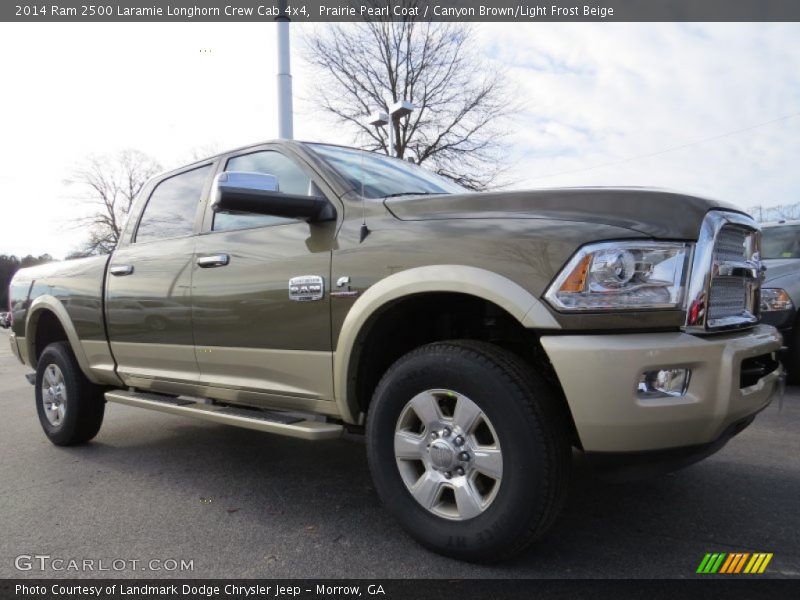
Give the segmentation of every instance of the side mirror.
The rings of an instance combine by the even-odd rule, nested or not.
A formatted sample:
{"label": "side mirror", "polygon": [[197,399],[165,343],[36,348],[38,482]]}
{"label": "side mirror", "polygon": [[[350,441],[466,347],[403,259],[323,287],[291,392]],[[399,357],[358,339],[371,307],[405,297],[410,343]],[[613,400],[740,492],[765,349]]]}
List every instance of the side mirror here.
{"label": "side mirror", "polygon": [[215,212],[226,210],[276,216],[309,221],[330,220],[334,215],[333,208],[325,198],[305,195],[283,193],[279,191],[278,179],[272,175],[259,173],[230,171],[221,173],[215,178],[214,185],[217,195],[212,207]]}

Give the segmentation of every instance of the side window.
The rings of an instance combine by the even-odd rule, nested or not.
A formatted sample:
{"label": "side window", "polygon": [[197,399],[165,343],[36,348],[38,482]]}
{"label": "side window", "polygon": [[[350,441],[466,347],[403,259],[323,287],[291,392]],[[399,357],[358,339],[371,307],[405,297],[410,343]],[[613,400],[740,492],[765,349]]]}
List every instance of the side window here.
{"label": "side window", "polygon": [[[261,151],[253,153],[234,157],[228,160],[225,170],[230,171],[253,172],[273,175],[278,178],[279,191],[289,194],[308,195],[311,181],[309,176],[289,158],[277,151]],[[212,231],[220,231],[260,227],[294,222],[288,218],[231,211],[220,211],[215,214],[212,227]]]}
{"label": "side window", "polygon": [[196,211],[201,198],[204,185],[210,173],[210,165],[170,177],[158,184],[152,193],[146,205],[136,233],[135,242],[143,242],[192,235]]}

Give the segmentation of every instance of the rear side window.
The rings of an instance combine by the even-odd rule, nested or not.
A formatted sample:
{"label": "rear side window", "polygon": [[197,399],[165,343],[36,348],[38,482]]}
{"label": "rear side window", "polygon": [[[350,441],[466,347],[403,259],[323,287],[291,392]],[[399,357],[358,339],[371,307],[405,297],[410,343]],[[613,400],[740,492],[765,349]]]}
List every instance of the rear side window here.
{"label": "rear side window", "polygon": [[137,230],[136,243],[156,240],[187,236],[192,234],[196,211],[201,198],[204,185],[210,173],[210,165],[170,177],[158,184],[150,196]]}
{"label": "rear side window", "polygon": [[[262,151],[234,157],[228,160],[225,170],[229,171],[252,172],[273,175],[278,179],[279,191],[288,194],[309,195],[311,181],[309,176],[293,161],[281,153],[274,151]],[[219,231],[261,227],[296,222],[292,219],[267,215],[261,215],[228,211],[220,211],[215,214],[212,230]]]}

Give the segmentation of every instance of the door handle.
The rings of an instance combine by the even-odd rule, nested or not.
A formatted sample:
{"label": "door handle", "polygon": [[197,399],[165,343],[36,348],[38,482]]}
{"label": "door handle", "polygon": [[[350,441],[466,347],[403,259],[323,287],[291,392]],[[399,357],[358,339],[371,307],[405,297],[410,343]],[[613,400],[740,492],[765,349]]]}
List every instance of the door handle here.
{"label": "door handle", "polygon": [[229,255],[225,254],[218,254],[216,255],[202,256],[197,259],[197,264],[202,268],[210,268],[224,266],[228,265],[230,261]]}
{"label": "door handle", "polygon": [[132,274],[134,271],[134,267],[131,265],[114,265],[109,268],[110,273],[115,276],[124,276]]}

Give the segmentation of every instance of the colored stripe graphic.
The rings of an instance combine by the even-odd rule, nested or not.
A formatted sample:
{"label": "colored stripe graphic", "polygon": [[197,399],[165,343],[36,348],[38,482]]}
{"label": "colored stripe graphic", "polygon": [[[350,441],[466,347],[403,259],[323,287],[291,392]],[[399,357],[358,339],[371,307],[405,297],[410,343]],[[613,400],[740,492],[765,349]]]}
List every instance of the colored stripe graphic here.
{"label": "colored stripe graphic", "polygon": [[749,574],[763,574],[773,557],[773,553],[706,553],[697,569],[696,573],[701,574],[738,574],[742,573]]}
{"label": "colored stripe graphic", "polygon": [[741,556],[740,560],[738,562],[735,566],[734,573],[740,573],[745,564],[746,561],[750,555],[749,553],[743,553]]}
{"label": "colored stripe graphic", "polygon": [[726,553],[708,553],[704,558],[697,570],[697,573],[710,574],[718,573],[717,572],[726,556]]}
{"label": "colored stripe graphic", "polygon": [[730,567],[734,561],[738,561],[740,555],[733,553],[727,555],[727,559],[724,562],[720,570],[720,573],[730,573]]}
{"label": "colored stripe graphic", "polygon": [[773,557],[773,553],[757,553],[753,554],[752,558],[745,568],[744,573],[751,574],[760,574],[765,572],[767,566]]}
{"label": "colored stripe graphic", "polygon": [[708,553],[706,553],[703,559],[697,569],[696,573],[705,573],[706,571],[706,567],[712,555]]}
{"label": "colored stripe graphic", "polygon": [[733,553],[728,555],[728,557],[719,572],[725,574],[739,573],[745,561],[749,555],[749,553]]}

